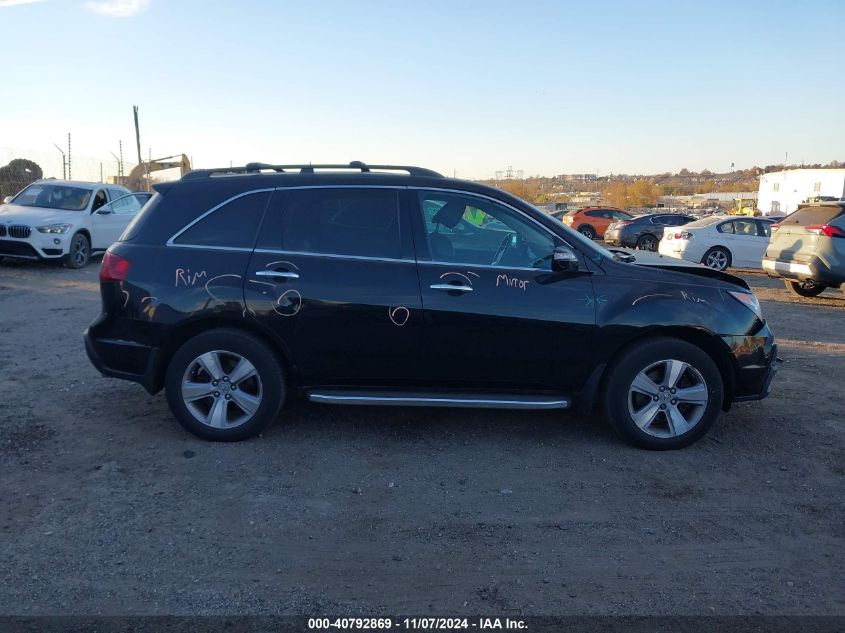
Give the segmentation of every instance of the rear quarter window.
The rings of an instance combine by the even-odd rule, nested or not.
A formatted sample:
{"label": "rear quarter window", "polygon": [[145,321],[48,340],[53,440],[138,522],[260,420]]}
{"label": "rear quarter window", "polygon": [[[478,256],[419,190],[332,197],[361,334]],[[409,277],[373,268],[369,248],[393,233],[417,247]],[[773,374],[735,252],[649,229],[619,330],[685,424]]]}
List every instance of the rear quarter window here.
{"label": "rear quarter window", "polygon": [[260,223],[270,197],[270,191],[261,191],[241,195],[224,203],[198,219],[173,238],[173,244],[225,248],[253,248]]}
{"label": "rear quarter window", "polygon": [[137,213],[128,225],[117,241],[122,242],[130,241],[135,238],[148,218],[152,215],[154,210],[159,204],[162,198],[161,194],[156,192]]}

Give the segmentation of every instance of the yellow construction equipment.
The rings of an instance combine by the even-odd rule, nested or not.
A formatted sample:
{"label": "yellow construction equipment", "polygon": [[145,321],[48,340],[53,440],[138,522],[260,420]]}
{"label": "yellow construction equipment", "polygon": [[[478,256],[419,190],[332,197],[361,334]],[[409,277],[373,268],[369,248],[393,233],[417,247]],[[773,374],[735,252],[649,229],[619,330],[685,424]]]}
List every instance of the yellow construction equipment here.
{"label": "yellow construction equipment", "polygon": [[752,216],[759,215],[756,206],[757,202],[756,199],[750,198],[738,198],[734,200],[734,208],[727,212],[729,215],[742,216]]}
{"label": "yellow construction equipment", "polygon": [[122,184],[132,191],[151,191],[151,174],[155,172],[167,169],[180,169],[180,177],[191,171],[191,164],[188,157],[184,154],[154,159],[138,164],[123,180]]}

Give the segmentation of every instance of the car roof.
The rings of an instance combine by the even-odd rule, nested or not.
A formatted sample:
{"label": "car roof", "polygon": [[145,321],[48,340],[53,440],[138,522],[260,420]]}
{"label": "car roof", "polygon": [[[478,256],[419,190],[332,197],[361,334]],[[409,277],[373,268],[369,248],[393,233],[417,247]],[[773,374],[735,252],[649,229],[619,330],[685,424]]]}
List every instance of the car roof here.
{"label": "car roof", "polygon": [[[153,184],[153,190],[164,193],[172,187],[219,187],[223,189],[235,189],[242,191],[283,187],[302,187],[328,185],[335,186],[360,186],[364,185],[379,186],[420,187],[428,189],[444,189],[462,191],[503,199],[521,206],[534,206],[502,189],[472,181],[442,176],[436,172],[424,168],[404,166],[368,165],[359,162],[346,165],[267,165],[251,163],[244,167],[197,170],[187,173],[179,180]],[[395,173],[403,170],[407,173]]]}
{"label": "car roof", "polygon": [[129,191],[125,186],[119,185],[114,185],[98,182],[84,181],[66,180],[50,178],[48,179],[40,179],[30,184],[53,184],[65,186],[70,186],[87,189],[94,189],[104,187],[124,189],[124,190]]}

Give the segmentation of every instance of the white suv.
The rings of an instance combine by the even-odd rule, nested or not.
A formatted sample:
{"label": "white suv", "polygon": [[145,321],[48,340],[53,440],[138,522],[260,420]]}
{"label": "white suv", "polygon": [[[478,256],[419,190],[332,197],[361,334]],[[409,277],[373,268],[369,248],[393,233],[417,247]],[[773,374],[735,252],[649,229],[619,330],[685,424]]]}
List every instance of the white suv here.
{"label": "white suv", "polygon": [[127,188],[117,185],[49,179],[33,182],[14,197],[7,197],[0,209],[0,259],[6,257],[60,261],[70,268],[83,268],[93,253],[105,251],[116,240],[152,194],[148,193],[131,193]]}

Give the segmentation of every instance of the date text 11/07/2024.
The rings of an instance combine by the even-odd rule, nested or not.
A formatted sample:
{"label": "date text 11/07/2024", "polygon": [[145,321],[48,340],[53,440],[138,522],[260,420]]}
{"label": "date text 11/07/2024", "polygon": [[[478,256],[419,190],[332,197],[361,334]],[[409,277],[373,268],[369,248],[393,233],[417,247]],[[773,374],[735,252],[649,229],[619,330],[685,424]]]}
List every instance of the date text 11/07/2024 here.
{"label": "date text 11/07/2024", "polygon": [[343,629],[350,630],[389,630],[393,629],[416,630],[469,630],[473,629],[482,630],[526,630],[528,626],[524,620],[508,618],[488,617],[471,618],[422,617],[397,619],[387,618],[308,618],[308,629],[315,630]]}

